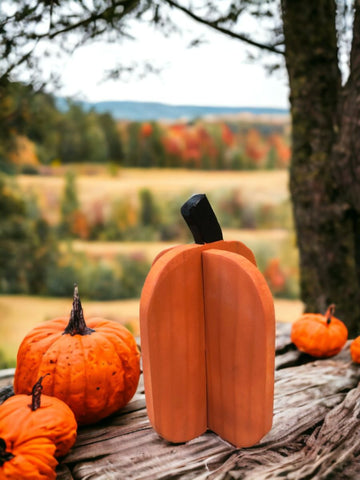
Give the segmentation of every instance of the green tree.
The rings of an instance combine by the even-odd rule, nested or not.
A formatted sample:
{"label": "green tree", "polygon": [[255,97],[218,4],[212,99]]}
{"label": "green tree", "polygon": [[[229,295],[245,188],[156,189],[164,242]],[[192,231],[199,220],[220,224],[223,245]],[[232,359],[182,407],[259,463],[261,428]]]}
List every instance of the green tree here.
{"label": "green tree", "polygon": [[108,158],[111,162],[119,164],[122,163],[124,154],[123,151],[123,146],[121,141],[121,137],[114,119],[110,114],[106,113],[98,116],[98,122],[103,132],[107,146]]}
{"label": "green tree", "polygon": [[58,253],[57,245],[46,222],[42,219],[31,219],[27,213],[25,201],[20,197],[15,188],[5,176],[0,176],[0,293],[44,293],[47,272],[55,264]]}
{"label": "green tree", "polygon": [[159,210],[157,206],[153,195],[150,190],[146,189],[142,189],[139,193],[140,205],[140,209],[139,220],[140,224],[144,227],[155,227],[155,228],[159,226],[160,222]]}
{"label": "green tree", "polygon": [[71,236],[74,219],[74,214],[79,208],[79,202],[78,198],[76,180],[76,174],[72,171],[68,171],[65,176],[65,180],[63,193],[61,201],[61,206],[60,208],[61,212],[60,229],[60,233],[65,236]]}
{"label": "green tree", "polygon": [[127,148],[125,152],[125,165],[130,166],[136,167],[141,165],[141,149],[139,140],[140,136],[140,123],[136,122],[129,123],[127,130]]}

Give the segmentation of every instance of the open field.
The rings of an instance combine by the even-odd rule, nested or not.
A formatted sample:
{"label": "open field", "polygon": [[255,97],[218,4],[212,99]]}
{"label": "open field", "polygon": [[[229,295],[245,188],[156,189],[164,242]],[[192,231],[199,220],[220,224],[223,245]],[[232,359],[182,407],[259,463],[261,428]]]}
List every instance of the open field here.
{"label": "open field", "polygon": [[[288,187],[288,174],[287,170],[247,171],[204,171],[173,169],[120,169],[116,175],[112,175],[104,173],[92,175],[79,173],[77,179],[77,186],[79,198],[81,205],[86,207],[98,202],[110,205],[113,199],[132,196],[136,197],[139,189],[146,188],[157,194],[174,197],[179,194],[184,194],[184,202],[188,195],[200,192],[210,194],[219,191],[230,192],[235,189],[240,192],[244,202],[251,204],[276,204],[284,201],[289,198]],[[64,175],[19,175],[18,184],[24,192],[30,192],[41,197],[40,208],[46,212],[47,218],[51,221],[56,221],[58,217],[58,209],[64,185]]]}
{"label": "open field", "polygon": [[[250,196],[254,201],[268,199],[282,201],[288,197],[288,174],[287,170],[245,171],[206,171],[175,169],[145,169],[123,168],[115,175],[92,175],[80,174],[78,178],[79,188],[81,196],[104,193],[111,195],[128,194],[143,188],[153,189],[159,192],[174,193],[189,189],[196,192],[201,191],[207,192],[224,188],[229,189],[238,188],[242,190],[246,196]],[[63,182],[63,176],[27,175],[20,175],[18,179],[19,185],[25,188],[44,188],[55,192],[61,189]]]}
{"label": "open field", "polygon": [[[0,348],[4,353],[6,359],[15,361],[16,352],[24,336],[34,327],[47,320],[61,316],[69,317],[72,305],[72,299],[36,297],[9,295],[0,296]],[[138,318],[139,306],[139,299],[132,300],[100,302],[82,301],[85,317],[101,316],[118,322],[129,327],[135,335],[139,335],[139,322]],[[275,299],[275,310],[277,322],[292,322],[302,313],[303,304],[299,301]]]}
{"label": "open field", "polygon": [[[175,245],[175,242],[104,242],[100,241],[92,242],[88,241],[74,240],[71,244],[72,250],[76,252],[84,252],[87,256],[98,259],[107,259],[115,257],[118,255],[128,255],[141,254],[150,262],[154,259],[156,255],[165,249]],[[253,230],[223,229],[223,235],[225,240],[237,240],[244,243],[256,252],[259,247],[264,248],[265,245],[274,252],[279,249],[284,241],[288,240],[290,234],[285,230],[280,229],[268,230]],[[65,243],[62,248],[68,248]]]}

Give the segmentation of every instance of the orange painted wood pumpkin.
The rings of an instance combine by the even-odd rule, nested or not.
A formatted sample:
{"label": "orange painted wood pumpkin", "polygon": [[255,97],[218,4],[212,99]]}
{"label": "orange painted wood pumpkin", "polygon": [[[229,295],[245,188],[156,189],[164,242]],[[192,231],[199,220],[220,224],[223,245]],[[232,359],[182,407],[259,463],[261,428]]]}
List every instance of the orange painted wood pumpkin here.
{"label": "orange painted wood pumpkin", "polygon": [[57,462],[54,457],[65,455],[73,445],[76,439],[77,431],[77,424],[73,413],[69,407],[59,399],[41,394],[43,377],[41,377],[34,386],[31,395],[15,395],[6,400],[0,407],[0,479],[56,479],[55,469]]}
{"label": "orange painted wood pumpkin", "polygon": [[358,336],[351,342],[350,349],[351,357],[354,363],[360,363],[360,336]]}
{"label": "orange painted wood pumpkin", "polygon": [[76,285],[70,319],[63,317],[48,321],[34,328],[23,340],[18,352],[14,383],[15,393],[30,393],[35,378],[49,374],[43,381],[44,393],[59,398],[71,407],[79,424],[94,423],[110,415],[126,405],[135,393],[140,375],[140,355],[134,338],[128,330],[118,323],[101,318],[93,318],[85,322],[82,308]]}
{"label": "orange painted wood pumpkin", "polygon": [[214,213],[205,195],[195,195],[180,209],[194,236],[195,244],[179,246],[165,251],[156,258],[144,284],[140,304],[140,326],[146,401],[149,418],[155,430],[163,437],[172,442],[184,442],[201,434],[209,428],[236,446],[249,446],[258,442],[271,428],[273,407],[275,322],[272,296],[262,275],[256,267],[253,253],[241,242],[223,240],[221,230]]}
{"label": "orange painted wood pumpkin", "polygon": [[334,316],[335,307],[332,303],[328,308],[325,314],[315,313],[305,313],[299,319],[293,323],[291,331],[291,340],[299,350],[312,356],[317,357],[330,357],[335,355],[341,351],[347,340],[348,336],[348,332],[344,323]]}

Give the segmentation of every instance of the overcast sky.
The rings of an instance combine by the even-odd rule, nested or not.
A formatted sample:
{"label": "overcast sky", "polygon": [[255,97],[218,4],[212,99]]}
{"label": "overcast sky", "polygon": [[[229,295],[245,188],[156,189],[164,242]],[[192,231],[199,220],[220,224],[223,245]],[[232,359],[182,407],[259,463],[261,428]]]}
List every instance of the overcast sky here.
{"label": "overcast sky", "polygon": [[[67,96],[73,96],[93,102],[107,100],[124,100],[153,101],[174,104],[214,105],[229,106],[257,106],[289,108],[286,72],[269,75],[261,65],[247,62],[245,46],[240,42],[192,23],[180,16],[179,20],[190,30],[196,28],[197,33],[206,35],[207,43],[194,48],[187,48],[191,35],[183,37],[176,35],[167,38],[144,25],[137,25],[134,33],[138,39],[131,41],[125,41],[120,44],[103,44],[97,43],[80,48],[70,57],[60,62],[56,60],[56,68],[60,70],[64,88],[56,94]],[[148,75],[144,80],[134,77],[130,79],[102,82],[104,72],[120,62],[129,64],[143,60],[151,61],[155,67],[162,67],[161,73]]]}

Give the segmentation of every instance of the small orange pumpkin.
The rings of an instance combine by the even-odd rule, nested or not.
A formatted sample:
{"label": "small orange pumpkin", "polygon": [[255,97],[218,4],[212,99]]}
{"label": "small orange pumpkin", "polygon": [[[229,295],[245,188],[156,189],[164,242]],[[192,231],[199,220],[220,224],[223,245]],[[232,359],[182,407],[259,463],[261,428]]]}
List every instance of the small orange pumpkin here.
{"label": "small orange pumpkin", "polygon": [[335,305],[331,304],[324,315],[320,314],[308,313],[303,314],[298,320],[293,323],[291,333],[291,340],[299,350],[315,357],[330,357],[335,355],[341,351],[347,340],[348,336],[348,331],[344,323],[334,316]]}
{"label": "small orange pumpkin", "polygon": [[351,342],[350,349],[351,357],[354,363],[360,363],[360,336],[358,336]]}
{"label": "small orange pumpkin", "polygon": [[41,395],[43,376],[33,386],[31,398],[27,395],[16,395],[9,398],[0,406],[0,479],[52,479],[56,477],[55,470],[57,463],[55,456],[64,456],[70,449],[76,440],[77,424],[73,413],[67,405],[57,398]]}
{"label": "small orange pumpkin", "polygon": [[7,441],[0,437],[0,480],[12,480],[16,479],[27,480],[56,480],[56,473],[55,469],[58,463],[54,456],[56,447],[52,441],[45,437],[38,437],[24,441],[19,441],[15,438]]}
{"label": "small orange pumpkin", "polygon": [[74,415],[71,409],[62,401],[57,398],[41,394],[43,389],[42,382],[44,377],[41,377],[33,386],[31,396],[22,394],[15,395],[7,399],[0,407],[0,436],[7,441],[11,435],[15,435],[18,441],[23,441],[38,437],[44,437],[49,438],[56,446],[55,456],[63,456],[68,452],[76,440],[77,430],[77,423]]}
{"label": "small orange pumpkin", "polygon": [[100,318],[90,319],[86,325],[77,287],[75,285],[73,306],[69,320],[63,317],[48,321],[34,328],[24,339],[19,348],[14,381],[14,393],[30,393],[35,378],[50,373],[43,381],[45,394],[57,397],[67,403],[73,411],[79,424],[94,423],[108,416],[126,405],[135,393],[140,375],[140,356],[135,339],[127,329],[118,323]]}

